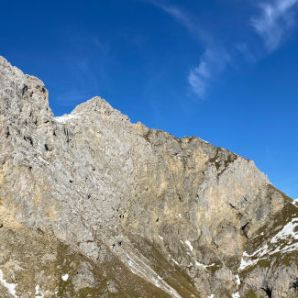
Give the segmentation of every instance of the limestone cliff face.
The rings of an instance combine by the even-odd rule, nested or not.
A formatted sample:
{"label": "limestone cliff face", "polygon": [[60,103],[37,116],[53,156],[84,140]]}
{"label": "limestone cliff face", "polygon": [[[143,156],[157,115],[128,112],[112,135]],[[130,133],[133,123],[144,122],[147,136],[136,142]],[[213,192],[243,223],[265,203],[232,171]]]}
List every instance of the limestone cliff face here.
{"label": "limestone cliff face", "polygon": [[48,93],[42,82],[11,66],[4,58],[0,58],[0,297],[221,297],[298,297],[298,212],[292,201],[271,185],[266,176],[255,167],[254,163],[224,149],[215,147],[197,138],[176,138],[162,131],[151,130],[139,123],[135,124],[100,98],[96,97],[78,106],[71,114],[61,117],[54,117],[48,106]]}

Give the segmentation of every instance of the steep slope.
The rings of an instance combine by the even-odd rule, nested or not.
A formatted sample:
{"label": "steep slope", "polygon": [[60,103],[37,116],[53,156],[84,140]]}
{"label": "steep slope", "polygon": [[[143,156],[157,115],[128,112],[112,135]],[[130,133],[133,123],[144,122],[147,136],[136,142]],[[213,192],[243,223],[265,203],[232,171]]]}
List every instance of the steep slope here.
{"label": "steep slope", "polygon": [[265,175],[260,172],[252,162],[221,148],[217,148],[197,138],[178,139],[162,131],[151,130],[139,123],[135,124],[100,98],[96,97],[78,106],[71,114],[61,117],[54,117],[48,106],[48,93],[42,82],[11,66],[4,58],[0,58],[0,252],[0,287],[5,297],[116,297],[233,297],[297,297],[297,209],[290,199],[272,186]]}

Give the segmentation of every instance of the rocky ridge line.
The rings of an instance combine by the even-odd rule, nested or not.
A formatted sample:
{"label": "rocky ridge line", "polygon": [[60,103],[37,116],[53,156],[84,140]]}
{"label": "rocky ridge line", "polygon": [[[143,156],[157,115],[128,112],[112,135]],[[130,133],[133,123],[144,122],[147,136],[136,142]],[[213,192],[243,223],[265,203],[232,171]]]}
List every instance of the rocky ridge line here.
{"label": "rocky ridge line", "polygon": [[176,138],[162,131],[151,130],[140,123],[132,124],[129,119],[100,98],[96,97],[80,105],[69,115],[55,118],[49,107],[47,90],[39,79],[24,74],[0,57],[0,249],[0,286],[7,297],[135,297],[297,297],[297,209],[289,198],[272,186],[265,175],[255,167],[254,163],[224,149],[215,147],[197,138]]}

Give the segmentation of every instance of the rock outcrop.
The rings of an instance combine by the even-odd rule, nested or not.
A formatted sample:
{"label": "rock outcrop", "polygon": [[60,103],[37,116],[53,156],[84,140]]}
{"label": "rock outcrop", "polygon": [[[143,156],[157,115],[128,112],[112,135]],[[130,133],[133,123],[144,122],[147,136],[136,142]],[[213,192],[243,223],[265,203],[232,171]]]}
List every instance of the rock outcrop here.
{"label": "rock outcrop", "polygon": [[69,115],[55,118],[49,107],[47,90],[39,79],[24,74],[0,57],[0,297],[46,297],[221,297],[270,297],[275,298],[298,297],[298,209],[292,201],[270,183],[267,177],[257,169],[254,163],[224,149],[215,147],[198,138],[191,137],[179,139],[165,132],[149,129],[140,123],[132,124],[129,119],[100,98],[96,97],[80,105]]}

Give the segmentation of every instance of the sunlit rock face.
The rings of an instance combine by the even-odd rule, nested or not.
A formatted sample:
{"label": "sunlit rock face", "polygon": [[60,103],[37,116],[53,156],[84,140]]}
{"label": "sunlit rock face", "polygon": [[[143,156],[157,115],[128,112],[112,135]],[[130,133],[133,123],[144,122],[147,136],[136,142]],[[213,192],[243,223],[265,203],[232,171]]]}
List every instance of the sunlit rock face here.
{"label": "sunlit rock face", "polygon": [[48,105],[48,91],[39,79],[24,74],[0,57],[0,297],[221,297],[298,297],[298,210],[291,200],[271,185],[266,176],[255,167],[254,163],[224,149],[216,147],[198,138],[189,137],[178,139],[164,132],[149,129],[140,123],[134,124],[124,115],[114,109],[103,99],[96,97],[80,105],[69,115],[54,117]]}

